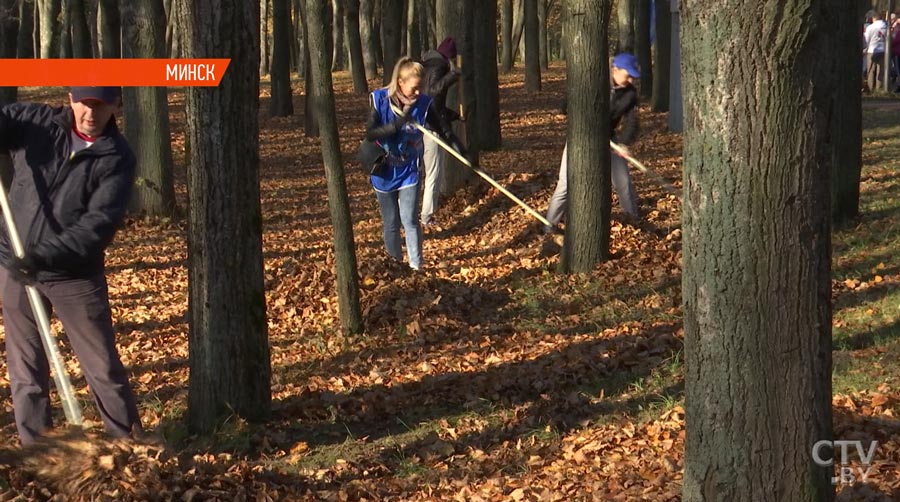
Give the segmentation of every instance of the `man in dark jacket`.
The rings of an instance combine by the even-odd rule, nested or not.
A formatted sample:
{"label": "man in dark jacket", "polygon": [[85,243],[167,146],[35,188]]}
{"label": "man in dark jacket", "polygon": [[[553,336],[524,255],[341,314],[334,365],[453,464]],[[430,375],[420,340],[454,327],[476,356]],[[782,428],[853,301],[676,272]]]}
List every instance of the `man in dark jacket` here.
{"label": "man in dark jacket", "polygon": [[[640,73],[635,55],[622,52],[613,59],[610,77],[611,83],[610,113],[612,140],[618,144],[628,153],[626,145],[630,145],[636,138],[639,130],[637,93],[633,83],[634,79],[639,78]],[[625,159],[612,150],[611,155],[611,175],[613,187],[617,193],[621,207],[629,219],[636,220],[640,217],[635,190]],[[551,198],[546,218],[553,226],[544,228],[545,233],[552,232],[565,213],[567,204],[567,145],[563,151],[556,190]],[[567,106],[563,104],[563,114]]]}
{"label": "man in dark jacket", "polygon": [[17,103],[0,108],[0,149],[11,152],[15,171],[9,193],[10,208],[26,253],[22,259],[14,255],[6,231],[0,235],[0,258],[6,269],[0,269],[0,280],[8,366],[16,426],[23,446],[30,444],[52,426],[49,396],[49,366],[24,286],[32,285],[58,314],[87,381],[107,431],[115,437],[125,437],[141,429],[135,400],[115,345],[104,267],[104,253],[124,217],[135,175],[135,156],[122,135],[118,131],[114,116],[121,104],[119,87],[71,87],[70,106],[56,108],[41,104]]}
{"label": "man in dark jacket", "polygon": [[[446,99],[448,88],[460,78],[460,71],[453,67],[452,61],[457,57],[457,50],[453,37],[448,37],[439,45],[437,50],[429,50],[423,54],[423,75],[421,85],[421,93],[432,97],[431,113],[437,113],[439,119],[445,128],[449,128],[450,122],[459,118],[459,115],[446,107]],[[423,159],[425,179],[422,206],[420,216],[420,220],[423,225],[434,224],[433,215],[437,208],[441,188],[440,183],[445,162],[445,155],[440,146],[426,135],[423,140]]]}

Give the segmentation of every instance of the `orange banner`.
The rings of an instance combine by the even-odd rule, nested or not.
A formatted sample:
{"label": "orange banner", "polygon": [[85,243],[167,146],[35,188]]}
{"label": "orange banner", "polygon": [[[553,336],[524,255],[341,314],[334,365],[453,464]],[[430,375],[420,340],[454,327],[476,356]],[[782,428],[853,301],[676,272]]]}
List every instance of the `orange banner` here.
{"label": "orange banner", "polygon": [[0,59],[0,86],[218,86],[230,62],[230,59]]}

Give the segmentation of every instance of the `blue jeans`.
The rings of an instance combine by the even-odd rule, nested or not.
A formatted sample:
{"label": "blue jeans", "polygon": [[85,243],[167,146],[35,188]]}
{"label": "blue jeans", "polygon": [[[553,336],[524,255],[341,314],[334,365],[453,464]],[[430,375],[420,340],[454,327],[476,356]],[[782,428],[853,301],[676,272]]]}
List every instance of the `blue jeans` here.
{"label": "blue jeans", "polygon": [[394,192],[384,193],[376,191],[376,197],[379,204],[383,225],[383,236],[385,247],[389,255],[399,261],[403,259],[400,235],[400,224],[404,227],[409,266],[417,270],[422,266],[422,238],[418,215],[419,193],[419,188],[418,184]]}

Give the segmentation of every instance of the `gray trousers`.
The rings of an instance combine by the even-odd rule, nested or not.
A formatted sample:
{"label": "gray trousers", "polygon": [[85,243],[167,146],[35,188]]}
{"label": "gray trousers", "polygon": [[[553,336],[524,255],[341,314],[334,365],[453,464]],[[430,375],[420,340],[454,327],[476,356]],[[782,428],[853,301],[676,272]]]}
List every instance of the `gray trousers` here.
{"label": "gray trousers", "polygon": [[[67,337],[77,357],[106,429],[113,437],[127,437],[134,428],[140,429],[140,420],[134,397],[128,382],[126,371],[116,350],[105,275],[101,274],[88,279],[70,279],[35,283],[48,309],[52,308],[62,323]],[[19,283],[9,278],[5,268],[0,267],[0,286],[8,368],[16,425],[22,445],[28,445],[52,426],[49,392],[50,368],[25,288]]]}
{"label": "gray trousers", "polygon": [[[636,218],[640,217],[635,189],[625,160],[611,150],[611,176],[613,188],[617,193],[622,210],[631,217]],[[558,181],[555,191],[551,198],[546,218],[552,225],[557,225],[561,220],[567,209],[567,144],[564,148],[560,165]]]}
{"label": "gray trousers", "polygon": [[445,153],[438,143],[432,139],[428,135],[424,135],[423,140],[424,187],[420,217],[420,221],[424,224],[429,224],[438,206],[444,167],[446,158]]}

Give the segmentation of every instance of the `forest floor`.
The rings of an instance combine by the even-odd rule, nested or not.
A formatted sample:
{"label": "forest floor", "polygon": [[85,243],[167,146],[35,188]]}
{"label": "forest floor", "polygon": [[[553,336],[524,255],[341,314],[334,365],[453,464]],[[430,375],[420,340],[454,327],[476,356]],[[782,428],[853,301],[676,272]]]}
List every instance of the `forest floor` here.
{"label": "forest floor", "polygon": [[[261,98],[261,179],[266,285],[273,372],[271,421],[260,425],[231,419],[212,437],[191,437],[183,427],[188,383],[186,222],[130,219],[108,252],[110,292],[121,355],[131,374],[144,425],[156,440],[138,445],[98,441],[98,417],[68,344],[63,347],[88,419],[96,427],[86,434],[63,431],[38,449],[17,449],[6,368],[0,366],[0,500],[95,500],[649,500],[680,501],[684,446],[680,202],[643,174],[634,173],[645,221],[637,227],[620,223],[618,206],[613,210],[612,258],[591,274],[557,275],[558,249],[529,215],[481,181],[445,201],[437,214],[441,227],[425,231],[425,273],[415,275],[388,265],[382,247],[377,204],[366,177],[351,159],[361,137],[367,98],[351,94],[348,75],[338,73],[335,82],[340,129],[359,262],[366,332],[344,337],[337,328],[331,235],[319,140],[303,136],[301,84],[295,82],[295,117],[267,118],[267,84]],[[900,287],[900,115],[890,109],[865,106],[862,216],[834,231],[834,437],[880,441],[868,482],[841,487],[841,500],[900,500]],[[555,113],[566,88],[563,68],[555,65],[544,76],[543,92],[525,94],[521,70],[501,77],[502,150],[481,153],[482,167],[538,211],[545,211],[556,181],[566,126]],[[642,136],[632,150],[636,157],[680,188],[681,138],[665,129],[666,116],[641,108]],[[169,93],[179,204],[186,206],[183,95],[176,90]],[[63,103],[63,89],[22,91],[22,99]]]}

